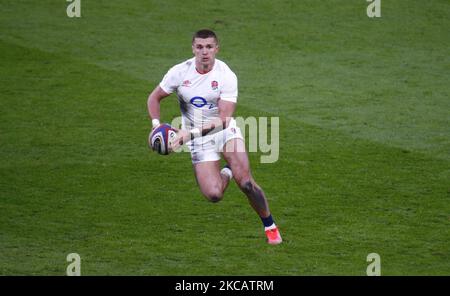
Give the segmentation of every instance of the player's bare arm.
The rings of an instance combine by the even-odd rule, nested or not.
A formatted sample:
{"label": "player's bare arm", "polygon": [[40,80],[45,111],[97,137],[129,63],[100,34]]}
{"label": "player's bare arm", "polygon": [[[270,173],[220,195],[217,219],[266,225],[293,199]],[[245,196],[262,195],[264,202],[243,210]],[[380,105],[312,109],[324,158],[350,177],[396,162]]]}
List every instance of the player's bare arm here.
{"label": "player's bare arm", "polygon": [[200,128],[195,128],[189,131],[185,130],[179,130],[177,136],[171,144],[171,149],[175,150],[185,143],[193,138],[203,136],[220,131],[227,128],[230,121],[232,117],[236,107],[236,103],[228,101],[220,100],[218,102],[219,116],[212,119],[207,123]]}
{"label": "player's bare arm", "polygon": [[151,93],[148,98],[147,103],[148,112],[152,120],[153,129],[159,125],[160,113],[160,101],[166,97],[170,95],[171,94],[166,93],[160,86],[157,86]]}

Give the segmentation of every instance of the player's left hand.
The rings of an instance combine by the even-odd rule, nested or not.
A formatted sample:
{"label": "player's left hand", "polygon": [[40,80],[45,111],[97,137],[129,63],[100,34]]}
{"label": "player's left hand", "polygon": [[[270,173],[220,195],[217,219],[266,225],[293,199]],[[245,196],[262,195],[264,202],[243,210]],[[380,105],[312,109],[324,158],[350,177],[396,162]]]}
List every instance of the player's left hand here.
{"label": "player's left hand", "polygon": [[169,149],[172,151],[174,151],[181,147],[182,145],[190,140],[190,132],[186,130],[180,129],[181,130],[177,130],[177,136],[171,141],[169,145]]}

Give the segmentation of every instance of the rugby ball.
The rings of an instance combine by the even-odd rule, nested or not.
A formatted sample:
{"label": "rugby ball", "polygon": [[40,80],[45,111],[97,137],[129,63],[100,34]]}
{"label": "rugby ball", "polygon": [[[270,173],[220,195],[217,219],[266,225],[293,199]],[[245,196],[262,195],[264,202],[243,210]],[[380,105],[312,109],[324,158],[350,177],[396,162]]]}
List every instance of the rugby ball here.
{"label": "rugby ball", "polygon": [[176,137],[176,131],[168,123],[163,123],[156,128],[150,133],[149,138],[149,145],[152,150],[162,155],[168,155],[170,151],[169,150],[169,142]]}

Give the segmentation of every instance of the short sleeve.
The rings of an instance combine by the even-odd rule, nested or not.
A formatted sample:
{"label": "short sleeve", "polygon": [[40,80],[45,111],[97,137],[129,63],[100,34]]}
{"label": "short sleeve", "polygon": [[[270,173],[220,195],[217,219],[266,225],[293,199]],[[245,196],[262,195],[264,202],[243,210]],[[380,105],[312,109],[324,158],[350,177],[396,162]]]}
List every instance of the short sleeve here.
{"label": "short sleeve", "polygon": [[229,70],[225,77],[221,90],[220,99],[226,101],[234,102],[235,103],[237,102],[238,92],[238,84],[236,75],[230,70]]}
{"label": "short sleeve", "polygon": [[178,72],[176,66],[174,66],[166,73],[159,85],[162,89],[162,90],[168,94],[175,92],[180,84]]}

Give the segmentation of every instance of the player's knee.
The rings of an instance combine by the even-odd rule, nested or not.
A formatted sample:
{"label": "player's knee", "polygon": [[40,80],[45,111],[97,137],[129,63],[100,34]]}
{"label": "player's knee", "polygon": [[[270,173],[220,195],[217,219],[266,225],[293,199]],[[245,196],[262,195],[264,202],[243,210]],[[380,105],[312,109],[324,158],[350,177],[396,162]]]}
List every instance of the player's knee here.
{"label": "player's knee", "polygon": [[208,194],[206,197],[210,202],[215,203],[216,203],[222,200],[223,196],[223,194]]}
{"label": "player's knee", "polygon": [[211,189],[204,193],[205,197],[210,201],[214,203],[216,203],[223,199],[223,192],[217,188],[213,188],[215,189]]}

